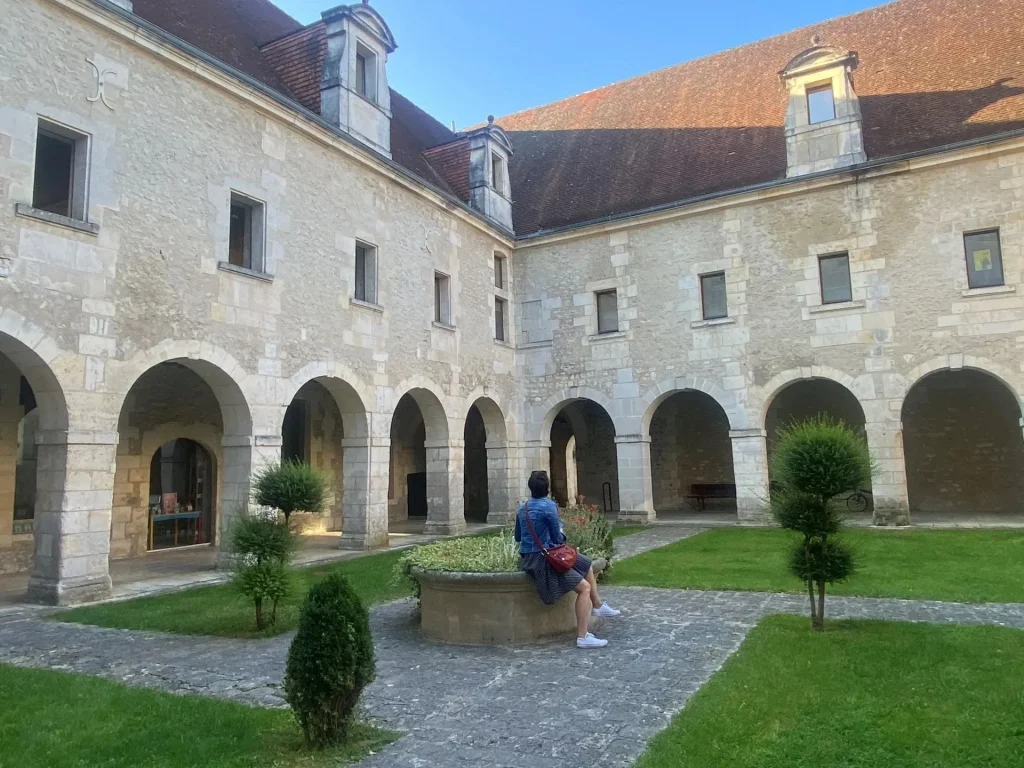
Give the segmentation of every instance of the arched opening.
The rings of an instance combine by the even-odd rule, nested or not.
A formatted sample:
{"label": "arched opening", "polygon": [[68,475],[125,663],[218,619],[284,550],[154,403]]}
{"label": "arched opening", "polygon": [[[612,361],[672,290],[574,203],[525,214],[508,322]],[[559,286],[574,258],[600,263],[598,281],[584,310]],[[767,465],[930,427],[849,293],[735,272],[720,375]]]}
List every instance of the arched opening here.
{"label": "arched opening", "polygon": [[466,523],[505,523],[513,516],[508,493],[508,469],[506,428],[503,414],[495,402],[489,398],[479,398],[471,406],[467,415],[464,434],[465,440],[464,506]]}
{"label": "arched opening", "polygon": [[902,411],[904,451],[911,514],[945,516],[1020,516],[1024,510],[1024,440],[1021,430],[1021,409],[1017,397],[1003,382],[988,374],[974,370],[942,370],[927,376],[916,383],[907,394]]}
{"label": "arched opening", "polygon": [[[53,493],[64,491],[64,454],[54,445],[37,445],[37,438],[43,430],[67,430],[67,412],[63,394],[51,370],[30,349],[11,337],[0,334],[0,575],[32,571],[36,546],[35,536],[47,525],[40,517],[41,513],[60,513],[60,496]],[[56,508],[39,507],[37,503],[44,493],[51,500],[58,500]],[[47,472],[38,473],[40,465],[46,466]]]}
{"label": "arched opening", "polygon": [[110,559],[133,558],[153,549],[165,549],[197,544],[220,544],[231,519],[246,513],[251,457],[251,423],[248,407],[238,386],[222,369],[203,360],[181,359],[158,363],[133,381],[119,415],[110,540]]}
{"label": "arched opening", "polygon": [[483,418],[475,404],[469,410],[465,426],[465,473],[464,480],[465,518],[467,522],[483,523],[487,521],[489,507],[488,490],[488,466],[486,444],[486,433]]}
{"label": "arched opening", "polygon": [[[577,399],[561,405],[551,423],[550,436],[550,458],[551,495],[560,506],[567,506],[580,502],[597,506],[609,514],[619,511],[619,490],[617,456],[614,425],[610,416],[602,406],[590,399]],[[574,442],[574,450],[570,451],[570,441]]]}
{"label": "arched opening", "polygon": [[149,508],[150,520],[147,550],[152,551],[209,543],[212,538],[215,494],[215,462],[209,451],[197,442],[187,439],[172,439],[161,446],[152,455],[149,472]]}
{"label": "arched opening", "polygon": [[[842,384],[829,379],[803,379],[791,383],[778,392],[772,400],[765,414],[765,427],[767,435],[769,466],[779,430],[791,424],[820,415],[826,415],[842,422],[861,435],[865,435],[865,418],[863,410],[856,396]],[[850,493],[842,500],[850,514],[870,515],[873,509],[870,481],[867,488],[859,489],[850,489]]]}
{"label": "arched opening", "polygon": [[464,528],[462,476],[450,472],[450,452],[447,419],[440,400],[429,390],[417,388],[409,391],[399,400],[392,418],[388,512],[389,531],[400,533],[450,533]]}
{"label": "arched opening", "polygon": [[650,423],[652,485],[654,508],[658,514],[685,511],[736,514],[736,492],[729,419],[721,405],[705,392],[685,390],[670,394],[658,405]]}
{"label": "arched opening", "polygon": [[304,534],[316,534],[341,531],[343,523],[344,459],[345,420],[334,396],[322,382],[314,379],[299,388],[285,412],[282,428],[282,460],[295,460],[310,464],[324,474],[329,484],[327,504],[322,514],[295,512],[291,519],[295,529]]}

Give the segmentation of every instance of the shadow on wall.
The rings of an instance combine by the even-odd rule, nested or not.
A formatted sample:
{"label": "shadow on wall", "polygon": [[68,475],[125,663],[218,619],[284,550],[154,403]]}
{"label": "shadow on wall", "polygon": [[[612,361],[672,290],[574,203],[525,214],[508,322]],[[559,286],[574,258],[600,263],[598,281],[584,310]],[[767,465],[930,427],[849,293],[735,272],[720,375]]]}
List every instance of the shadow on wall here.
{"label": "shadow on wall", "polygon": [[[515,230],[522,234],[785,178],[787,165],[784,129],[785,99],[780,96],[777,113],[765,117],[778,125],[760,126],[587,129],[507,132],[517,152],[510,162],[511,185],[516,191]],[[969,122],[972,116],[1002,100],[1024,94],[1024,89],[1000,80],[987,87],[973,90],[860,96],[865,149],[870,160],[1024,128],[1024,119],[995,122]],[[621,121],[623,115],[587,114],[580,121]],[[652,123],[661,116],[651,115]]]}

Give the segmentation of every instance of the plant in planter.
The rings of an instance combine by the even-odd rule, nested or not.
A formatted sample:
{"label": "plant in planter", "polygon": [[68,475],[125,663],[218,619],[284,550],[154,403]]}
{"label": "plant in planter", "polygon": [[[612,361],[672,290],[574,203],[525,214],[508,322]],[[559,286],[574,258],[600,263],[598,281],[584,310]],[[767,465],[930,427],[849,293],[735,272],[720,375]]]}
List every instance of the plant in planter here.
{"label": "plant in planter", "polygon": [[270,465],[256,475],[253,482],[253,493],[255,502],[261,506],[268,507],[281,511],[284,515],[286,524],[290,523],[290,517],[293,512],[298,511],[320,514],[326,505],[328,485],[327,477],[319,470],[304,462],[296,460],[286,460],[278,464]]}
{"label": "plant in planter", "polygon": [[[253,601],[257,631],[262,631],[265,627],[276,623],[276,611],[278,604],[289,592],[291,586],[289,568],[296,546],[295,538],[286,524],[275,517],[255,515],[242,517],[235,522],[231,530],[231,548],[234,555],[234,581],[239,590]],[[264,608],[269,601],[270,605],[269,621],[265,615]]]}
{"label": "plant in planter", "polygon": [[812,629],[823,631],[826,585],[843,581],[853,573],[855,565],[853,552],[837,535],[841,530],[844,516],[835,498],[868,483],[873,472],[865,439],[841,422],[826,416],[820,416],[780,429],[772,460],[772,475],[777,484],[771,498],[771,512],[781,527],[800,533],[801,538],[792,549],[789,563],[791,573],[806,583],[810,600]]}
{"label": "plant in planter", "polygon": [[577,504],[560,511],[568,544],[587,554],[592,559],[601,558],[610,562],[613,552],[612,526],[598,507],[593,505]]}

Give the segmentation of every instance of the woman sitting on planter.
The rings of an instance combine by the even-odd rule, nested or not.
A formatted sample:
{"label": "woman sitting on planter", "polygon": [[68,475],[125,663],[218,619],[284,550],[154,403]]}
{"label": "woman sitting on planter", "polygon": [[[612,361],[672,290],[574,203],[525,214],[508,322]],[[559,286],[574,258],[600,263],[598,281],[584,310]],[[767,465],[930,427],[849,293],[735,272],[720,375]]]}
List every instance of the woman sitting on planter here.
{"label": "woman sitting on planter", "polygon": [[576,591],[577,648],[599,648],[607,645],[607,640],[599,639],[588,631],[589,616],[611,617],[621,615],[619,611],[602,602],[599,596],[591,560],[582,553],[578,554],[575,564],[566,573],[560,573],[549,563],[543,551],[554,549],[566,541],[556,504],[548,498],[549,480],[546,471],[533,471],[528,483],[532,498],[521,506],[517,514],[514,537],[520,544],[520,569],[530,574],[535,581],[539,595],[545,604],[552,605],[571,591]]}

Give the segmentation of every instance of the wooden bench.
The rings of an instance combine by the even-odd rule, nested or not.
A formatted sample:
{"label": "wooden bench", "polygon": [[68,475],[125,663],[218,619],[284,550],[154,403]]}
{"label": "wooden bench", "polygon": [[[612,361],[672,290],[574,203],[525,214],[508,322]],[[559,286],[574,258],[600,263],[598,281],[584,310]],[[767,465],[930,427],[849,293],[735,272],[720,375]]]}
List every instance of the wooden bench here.
{"label": "wooden bench", "polygon": [[735,484],[729,483],[703,483],[701,484],[691,484],[690,493],[688,497],[697,501],[699,510],[704,511],[706,508],[706,499],[736,499],[737,495]]}

